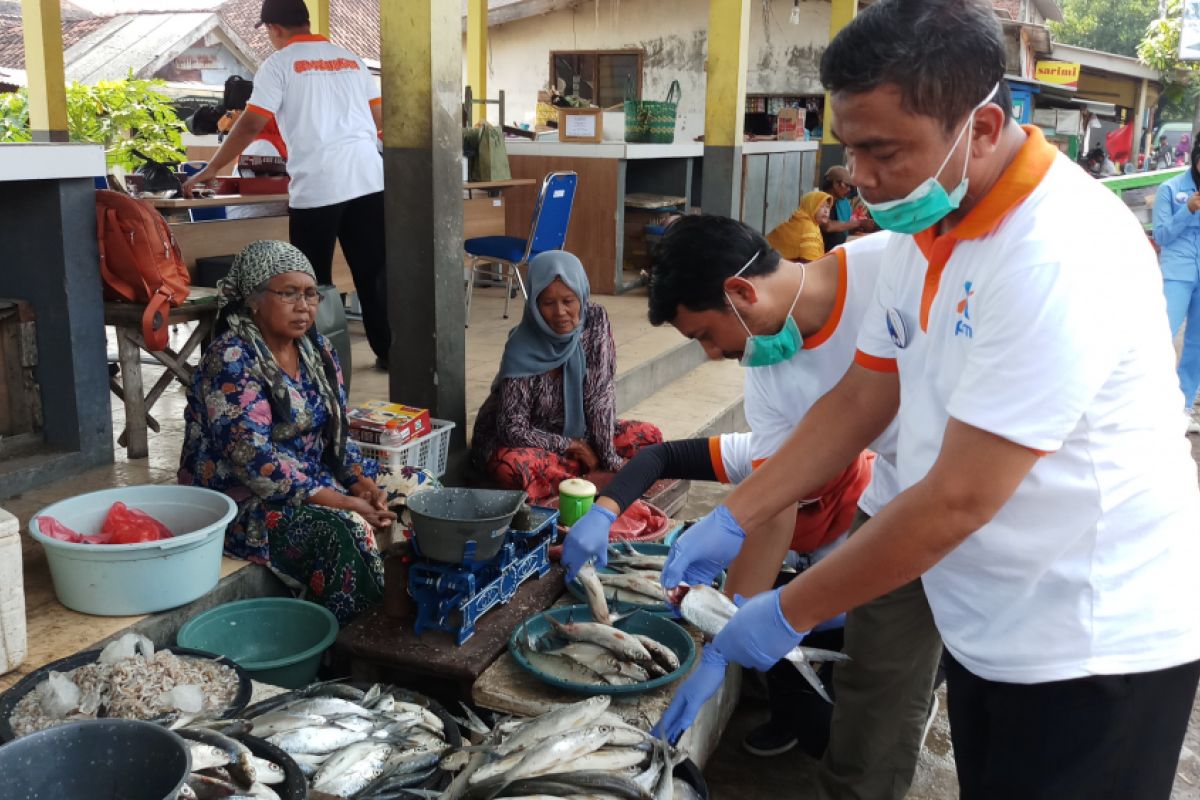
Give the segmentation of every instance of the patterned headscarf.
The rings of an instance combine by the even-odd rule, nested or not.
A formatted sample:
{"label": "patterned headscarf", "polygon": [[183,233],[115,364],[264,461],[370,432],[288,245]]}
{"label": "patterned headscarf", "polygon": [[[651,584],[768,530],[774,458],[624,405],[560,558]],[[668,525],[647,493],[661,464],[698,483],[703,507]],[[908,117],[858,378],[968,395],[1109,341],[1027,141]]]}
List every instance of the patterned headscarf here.
{"label": "patterned headscarf", "polygon": [[[274,420],[270,437],[276,442],[296,438],[299,429],[292,419],[301,419],[308,413],[306,408],[294,408],[282,371],[251,314],[248,300],[274,276],[291,272],[302,272],[316,280],[315,272],[305,255],[291,244],[281,241],[261,240],[250,243],[237,255],[227,276],[218,282],[218,308],[217,335],[227,328],[233,331],[252,348],[256,356],[249,371],[264,387],[269,387],[268,398]],[[326,445],[324,453],[327,464],[339,480],[344,479],[347,422],[338,391],[337,370],[332,358],[320,344],[314,325],[296,342],[302,367],[317,385],[328,413],[324,433]]]}

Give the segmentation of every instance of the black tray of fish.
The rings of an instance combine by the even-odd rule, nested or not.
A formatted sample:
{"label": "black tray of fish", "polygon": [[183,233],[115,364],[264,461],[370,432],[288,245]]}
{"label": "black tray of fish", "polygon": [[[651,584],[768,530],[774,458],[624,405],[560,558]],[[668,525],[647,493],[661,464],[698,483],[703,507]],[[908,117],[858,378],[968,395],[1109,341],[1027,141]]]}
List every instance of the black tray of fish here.
{"label": "black tray of fish", "polygon": [[[10,720],[19,702],[49,676],[50,672],[66,673],[98,661],[101,650],[95,649],[74,654],[43,666],[26,676],[0,696],[0,743],[10,741],[17,737]],[[238,687],[234,697],[219,716],[223,719],[238,717],[249,701],[253,690],[251,678],[241,666],[224,656],[201,650],[175,646],[156,647],[156,652],[164,650],[176,655],[209,660],[231,668],[237,676]],[[171,719],[148,720],[168,723],[175,720]]]}
{"label": "black tray of fish", "polygon": [[[238,720],[211,728],[202,726],[177,729],[175,733],[184,739],[192,753],[191,763],[192,771],[186,780],[192,794],[182,793],[180,799],[241,795],[260,796],[250,787],[261,784],[281,800],[306,800],[308,793],[307,782],[297,763],[285,751],[266,741],[247,733],[248,726]],[[252,755],[273,765],[274,776],[265,774],[263,764],[256,765],[256,775],[252,776],[240,772],[241,763],[235,749],[243,745]],[[208,755],[215,752],[217,756],[225,756],[216,760],[205,760]]]}
{"label": "black tray of fish", "polygon": [[[357,703],[361,701],[365,692],[370,691],[376,685],[364,683],[332,681],[315,684],[268,698],[244,709],[241,718],[248,722],[252,731],[255,718],[279,709],[294,701],[324,697],[333,697]],[[457,723],[441,705],[427,696],[405,689],[387,686],[383,688],[383,692],[392,695],[395,700],[421,706],[437,717],[443,725],[443,737],[448,747],[445,753],[449,753],[463,745],[463,739]],[[434,769],[428,778],[409,788],[435,791],[442,789],[449,783],[451,776],[439,767]],[[388,795],[403,797],[404,793],[396,789]],[[371,796],[370,792],[359,792],[354,797]],[[285,752],[263,739],[263,743]]]}

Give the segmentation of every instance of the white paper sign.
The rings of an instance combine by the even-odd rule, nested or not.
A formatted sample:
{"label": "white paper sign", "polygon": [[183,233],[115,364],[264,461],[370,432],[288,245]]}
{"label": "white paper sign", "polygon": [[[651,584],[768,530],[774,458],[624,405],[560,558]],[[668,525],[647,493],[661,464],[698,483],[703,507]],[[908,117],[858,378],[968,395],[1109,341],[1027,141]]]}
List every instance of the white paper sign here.
{"label": "white paper sign", "polygon": [[595,115],[567,115],[565,119],[566,131],[566,135],[570,137],[595,137],[596,119]]}

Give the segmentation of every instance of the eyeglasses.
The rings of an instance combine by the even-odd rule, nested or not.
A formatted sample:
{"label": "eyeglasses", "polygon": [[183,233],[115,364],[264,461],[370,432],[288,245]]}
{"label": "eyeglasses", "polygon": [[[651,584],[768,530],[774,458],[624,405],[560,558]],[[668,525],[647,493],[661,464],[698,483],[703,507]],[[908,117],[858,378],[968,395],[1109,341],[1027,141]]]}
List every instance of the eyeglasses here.
{"label": "eyeglasses", "polygon": [[265,291],[273,294],[279,297],[285,304],[294,305],[302,298],[307,305],[318,306],[324,298],[323,293],[315,289],[311,288],[303,290],[296,289],[282,290],[277,290],[266,288]]}

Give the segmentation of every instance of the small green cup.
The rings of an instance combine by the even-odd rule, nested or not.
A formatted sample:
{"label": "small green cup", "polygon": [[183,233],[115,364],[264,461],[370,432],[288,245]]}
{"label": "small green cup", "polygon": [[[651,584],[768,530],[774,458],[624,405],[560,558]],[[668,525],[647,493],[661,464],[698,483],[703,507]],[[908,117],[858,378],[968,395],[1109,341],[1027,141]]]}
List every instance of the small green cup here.
{"label": "small green cup", "polygon": [[559,510],[560,514],[559,523],[565,527],[570,528],[590,509],[597,493],[597,487],[589,481],[578,478],[570,478],[559,483]]}

